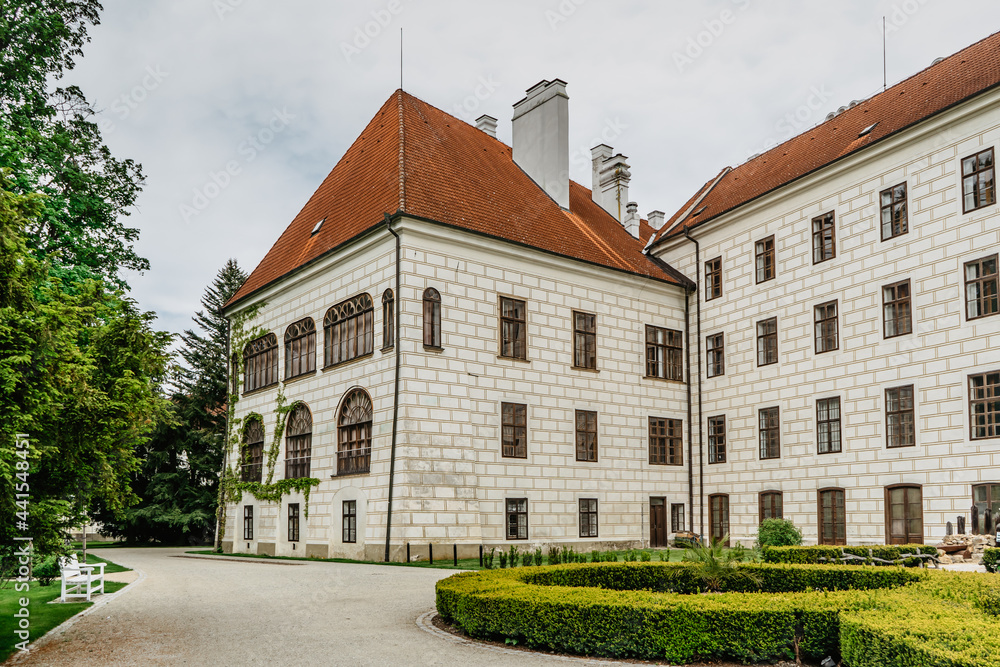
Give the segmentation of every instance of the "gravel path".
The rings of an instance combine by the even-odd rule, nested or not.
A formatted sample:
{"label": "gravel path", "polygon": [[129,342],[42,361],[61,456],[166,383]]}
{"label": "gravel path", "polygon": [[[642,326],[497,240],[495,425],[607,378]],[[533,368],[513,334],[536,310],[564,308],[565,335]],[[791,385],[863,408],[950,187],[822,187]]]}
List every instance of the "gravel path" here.
{"label": "gravel path", "polygon": [[479,645],[431,631],[425,617],[419,626],[417,620],[434,607],[434,583],[452,571],[370,565],[281,561],[252,562],[182,557],[184,549],[109,549],[107,558],[138,570],[140,581],[76,621],[14,664],[20,666],[61,666],[201,665],[238,666],[389,665],[397,667],[412,665],[610,666],[624,663],[549,656]]}

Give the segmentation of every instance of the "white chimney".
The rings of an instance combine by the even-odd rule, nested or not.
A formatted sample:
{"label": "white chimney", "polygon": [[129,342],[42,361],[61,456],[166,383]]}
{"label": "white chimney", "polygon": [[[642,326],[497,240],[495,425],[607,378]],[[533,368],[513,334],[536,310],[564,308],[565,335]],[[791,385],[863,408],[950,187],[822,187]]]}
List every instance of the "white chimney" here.
{"label": "white chimney", "polygon": [[513,161],[565,210],[569,208],[568,96],[566,92],[566,82],[556,79],[552,81],[543,81],[526,91],[526,97],[514,105],[512,148]]}
{"label": "white chimney", "polygon": [[638,208],[638,204],[635,202],[627,202],[627,213],[626,218],[622,221],[625,228],[633,237],[638,238],[640,237],[640,217],[637,212]]}
{"label": "white chimney", "polygon": [[490,136],[496,139],[497,119],[485,114],[476,119],[476,128],[484,132]]}
{"label": "white chimney", "polygon": [[620,222],[624,220],[628,198],[628,189],[631,175],[626,161],[627,157],[621,154],[612,155],[613,149],[606,145],[602,144],[592,148],[592,199]]}
{"label": "white chimney", "polygon": [[665,222],[665,213],[657,210],[656,211],[652,211],[647,214],[647,219],[651,227],[656,230],[660,230]]}

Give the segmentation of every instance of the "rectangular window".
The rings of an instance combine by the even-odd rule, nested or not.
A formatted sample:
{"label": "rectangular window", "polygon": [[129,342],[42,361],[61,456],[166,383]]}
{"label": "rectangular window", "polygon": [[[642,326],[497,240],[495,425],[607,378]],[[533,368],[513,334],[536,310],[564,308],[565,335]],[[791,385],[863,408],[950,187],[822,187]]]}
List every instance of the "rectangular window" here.
{"label": "rectangular window", "polygon": [[714,377],[724,375],[725,371],[724,360],[724,333],[707,336],[707,377]]}
{"label": "rectangular window", "polygon": [[502,419],[502,457],[527,458],[526,431],[526,404],[501,403]]}
{"label": "rectangular window", "polygon": [[970,408],[971,439],[985,439],[1000,438],[1000,370],[986,373],[969,376]]}
{"label": "rectangular window", "polygon": [[597,345],[596,334],[596,315],[573,311],[574,335],[574,367],[588,369],[596,369],[596,349]]}
{"label": "rectangular window", "polygon": [[720,257],[706,261],[705,266],[706,288],[706,301],[720,297],[722,294],[722,258]]}
{"label": "rectangular window", "polygon": [[709,495],[711,543],[721,543],[729,547],[729,500],[728,495],[722,494]]}
{"label": "rectangular window", "polygon": [[649,463],[659,465],[682,465],[682,421],[677,419],[665,419],[653,417],[649,417]]}
{"label": "rectangular window", "polygon": [[777,317],[773,317],[757,323],[757,360],[758,366],[762,366],[777,363],[778,359]]}
{"label": "rectangular window", "polygon": [[895,486],[886,488],[885,495],[887,544],[922,544],[924,539],[922,511],[922,489],[918,486]]}
{"label": "rectangular window", "polygon": [[994,168],[994,160],[993,149],[991,148],[962,160],[963,194],[963,214],[995,203]]}
{"label": "rectangular window", "polygon": [[245,505],[244,508],[243,518],[244,522],[244,540],[254,540],[254,511],[252,505]]}
{"label": "rectangular window", "polygon": [[814,307],[815,325],[815,347],[816,353],[822,353],[839,349],[838,302],[834,300]]}
{"label": "rectangular window", "polygon": [[880,192],[881,230],[881,237],[883,241],[908,233],[907,196],[907,187],[905,182]]}
{"label": "rectangular window", "polygon": [[830,398],[820,399],[816,401],[817,423],[817,437],[818,453],[836,453],[842,451],[841,438],[841,421],[840,400],[839,396]]}
{"label": "rectangular window", "polygon": [[815,264],[832,259],[836,256],[835,229],[834,212],[829,212],[812,220],[813,250],[813,263]]}
{"label": "rectangular window", "polygon": [[843,489],[820,489],[818,493],[819,533],[819,545],[846,545],[846,529],[845,496]]}
{"label": "rectangular window", "polygon": [[778,491],[766,491],[759,494],[759,520],[762,522],[767,519],[779,519],[783,518],[783,499],[782,492]]}
{"label": "rectangular window", "polygon": [[528,500],[524,498],[506,500],[506,526],[507,524],[506,536],[508,540],[524,540],[528,539]]}
{"label": "rectangular window", "polygon": [[295,503],[294,504],[290,503],[288,506],[288,517],[287,534],[289,542],[295,542],[299,541],[299,525],[300,509],[299,504]]}
{"label": "rectangular window", "polygon": [[347,543],[357,543],[357,511],[356,500],[344,500],[342,506],[342,542]]}
{"label": "rectangular window", "polygon": [[996,314],[998,310],[998,254],[993,256],[969,262],[964,265],[967,314],[969,320]]}
{"label": "rectangular window", "polygon": [[672,380],[683,381],[683,352],[682,335],[680,331],[666,329],[646,324],[646,376]]}
{"label": "rectangular window", "polygon": [[576,434],[576,461],[597,461],[597,444],[598,440],[597,425],[597,411],[575,410]]}
{"label": "rectangular window", "polygon": [[779,407],[772,407],[770,408],[762,408],[759,412],[759,439],[760,459],[775,459],[780,457],[780,438]]}
{"label": "rectangular window", "polygon": [[526,305],[525,301],[500,296],[501,326],[500,339],[500,356],[510,358],[526,360]]}
{"label": "rectangular window", "polygon": [[906,280],[889,285],[883,287],[884,338],[888,338],[911,333],[912,329],[910,281]]}
{"label": "rectangular window", "polygon": [[887,447],[902,447],[915,445],[914,390],[913,385],[886,389],[886,419]]}
{"label": "rectangular window", "polygon": [[685,505],[682,503],[671,504],[671,532],[677,533],[685,530]]}
{"label": "rectangular window", "polygon": [[579,499],[579,535],[581,538],[586,537],[598,537],[598,503],[597,499]]}
{"label": "rectangular window", "polygon": [[775,241],[773,235],[755,243],[755,255],[756,283],[759,284],[765,282],[774,278],[776,273],[775,266]]}
{"label": "rectangular window", "polygon": [[1000,484],[994,483],[972,485],[973,504],[971,522],[971,530],[972,534],[993,535],[1000,524],[997,519],[1000,515]]}
{"label": "rectangular window", "polygon": [[708,453],[709,463],[722,463],[726,461],[726,424],[724,415],[714,416],[708,418],[708,439],[709,451]]}

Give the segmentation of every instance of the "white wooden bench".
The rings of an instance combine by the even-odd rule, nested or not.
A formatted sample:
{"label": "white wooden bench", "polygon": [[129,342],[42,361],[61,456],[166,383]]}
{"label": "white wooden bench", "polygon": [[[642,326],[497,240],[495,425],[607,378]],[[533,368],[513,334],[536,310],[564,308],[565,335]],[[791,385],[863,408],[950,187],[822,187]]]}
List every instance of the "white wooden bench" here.
{"label": "white wooden bench", "polygon": [[90,601],[92,594],[104,594],[104,573],[105,563],[99,563],[95,565],[86,564],[80,565],[75,553],[68,558],[59,558],[62,585],[61,598],[63,602],[72,597],[80,597]]}

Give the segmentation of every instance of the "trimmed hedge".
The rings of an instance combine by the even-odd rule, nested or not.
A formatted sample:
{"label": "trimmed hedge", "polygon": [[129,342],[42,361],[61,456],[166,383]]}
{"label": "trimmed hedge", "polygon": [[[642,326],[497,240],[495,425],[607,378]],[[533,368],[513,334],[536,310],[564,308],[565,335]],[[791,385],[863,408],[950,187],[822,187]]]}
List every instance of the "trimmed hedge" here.
{"label": "trimmed hedge", "polygon": [[[836,559],[841,558],[841,548],[844,553],[866,558],[864,563],[859,561],[843,563],[834,562],[838,565],[885,565],[870,560],[868,555],[885,560],[897,560],[908,554],[918,554],[937,555],[937,548],[931,545],[912,544],[908,545],[838,546],[809,546],[763,547],[761,552],[763,562],[770,563],[811,564],[827,564],[820,561],[819,558]],[[904,565],[908,567],[919,566],[924,559],[913,558],[905,560]]]}
{"label": "trimmed hedge", "polygon": [[984,575],[894,568],[761,564],[748,566],[768,589],[782,583],[798,592],[730,593],[691,595],[656,590],[697,588],[690,565],[659,563],[608,563],[568,565],[458,574],[437,583],[437,608],[442,617],[477,638],[502,640],[510,638],[528,646],[578,654],[668,661],[674,663],[719,659],[760,662],[794,658],[796,645],[802,658],[817,661],[828,655],[842,656],[850,667],[932,666],[967,667],[995,666],[1000,650],[1000,626],[992,611],[1000,606],[1000,586]]}
{"label": "trimmed hedge", "polygon": [[1000,548],[985,548],[982,561],[987,571],[991,573],[997,573],[998,569],[998,565],[1000,565]]}

